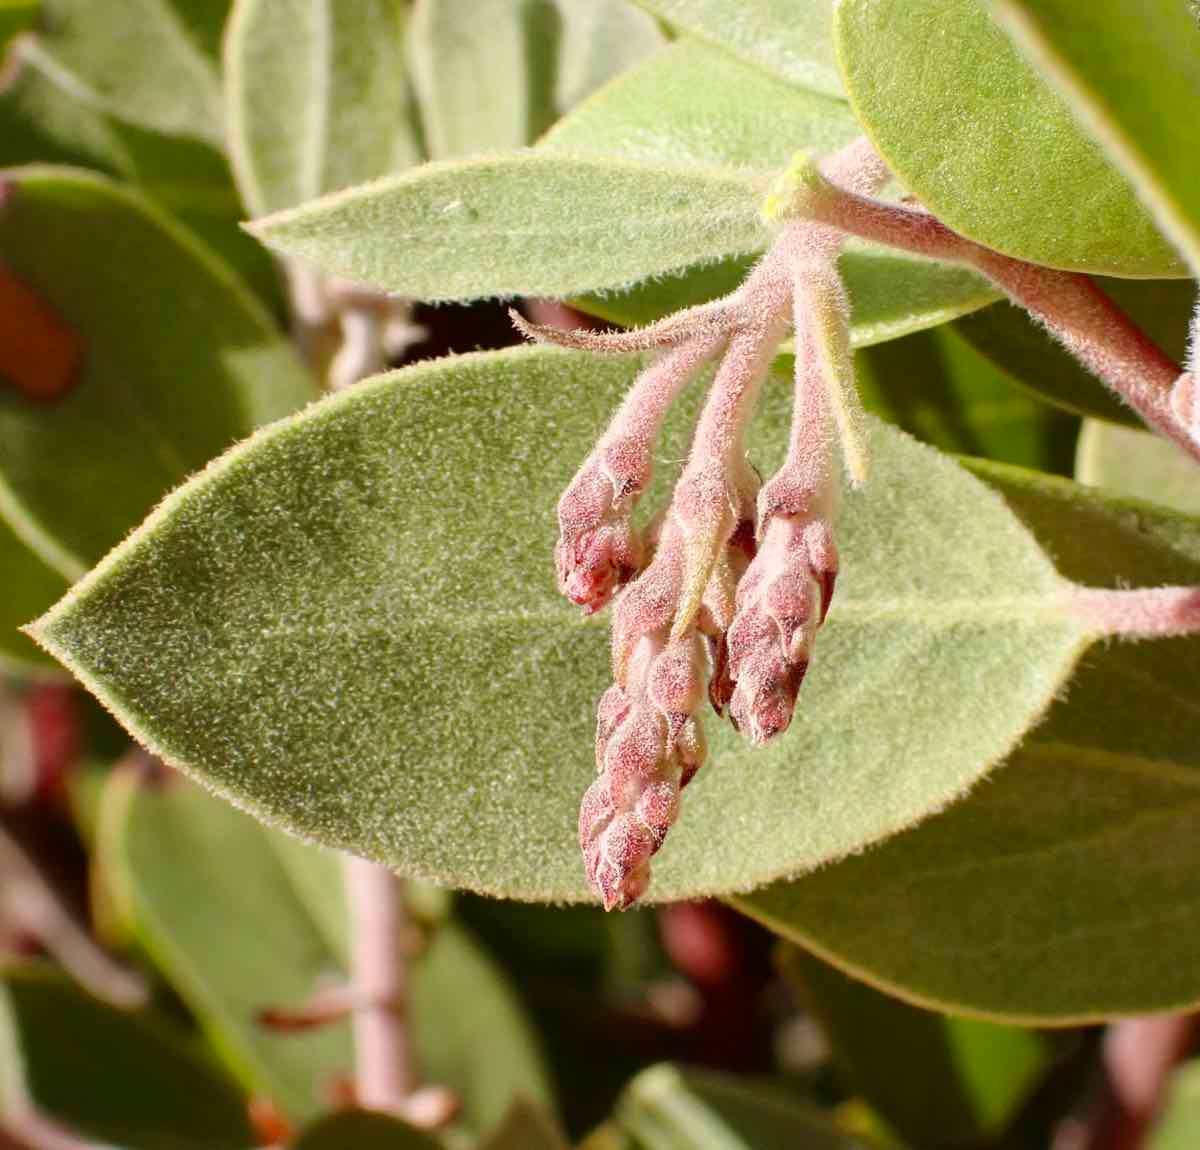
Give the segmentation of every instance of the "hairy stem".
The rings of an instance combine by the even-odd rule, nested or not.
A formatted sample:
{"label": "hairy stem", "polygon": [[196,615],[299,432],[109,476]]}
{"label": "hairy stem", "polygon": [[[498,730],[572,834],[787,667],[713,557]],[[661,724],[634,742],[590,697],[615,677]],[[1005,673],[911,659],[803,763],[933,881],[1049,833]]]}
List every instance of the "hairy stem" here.
{"label": "hairy stem", "polygon": [[1194,634],[1200,631],[1200,587],[1170,587],[1128,590],[1111,590],[1082,587],[1076,587],[1066,594],[1068,610],[1100,635],[1130,639],[1163,638]]}
{"label": "hairy stem", "polygon": [[934,259],[971,266],[988,277],[1015,302],[1026,309],[1083,364],[1140,414],[1146,423],[1200,460],[1200,446],[1172,410],[1171,393],[1181,375],[1180,367],[1164,353],[1085,275],[1047,268],[1009,257],[962,237],[923,210],[877,201],[808,173],[806,185],[792,193],[786,209],[858,237]]}
{"label": "hairy stem", "polygon": [[402,881],[385,867],[357,857],[345,856],[343,870],[351,921],[351,975],[357,1007],[353,1015],[356,1097],[360,1107],[397,1114],[405,1112],[406,1104],[417,1087],[417,1061],[407,1021],[408,966],[406,950],[407,920]]}

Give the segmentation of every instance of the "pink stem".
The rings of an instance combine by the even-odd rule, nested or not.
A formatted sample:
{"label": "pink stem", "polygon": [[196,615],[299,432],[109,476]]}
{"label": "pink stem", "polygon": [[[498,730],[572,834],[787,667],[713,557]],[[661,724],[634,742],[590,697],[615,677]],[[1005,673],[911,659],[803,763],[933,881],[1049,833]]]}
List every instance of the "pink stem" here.
{"label": "pink stem", "polygon": [[1200,631],[1200,587],[1173,587],[1127,590],[1109,590],[1077,586],[1066,593],[1067,609],[1101,635],[1131,639],[1170,637],[1194,634]]}
{"label": "pink stem", "polygon": [[1085,275],[1038,266],[1003,255],[956,234],[927,212],[881,202],[827,183],[806,196],[800,209],[804,215],[862,238],[931,258],[971,266],[992,279],[1010,298],[1037,318],[1068,350],[1141,415],[1147,423],[1200,460],[1200,444],[1193,440],[1171,409],[1170,394],[1182,371]]}
{"label": "pink stem", "polygon": [[362,1107],[401,1115],[417,1084],[417,1061],[406,1017],[408,984],[405,939],[407,921],[401,880],[384,866],[348,855],[343,864],[350,913],[352,950],[351,975],[354,994],[360,1004],[354,1015],[356,1101]]}

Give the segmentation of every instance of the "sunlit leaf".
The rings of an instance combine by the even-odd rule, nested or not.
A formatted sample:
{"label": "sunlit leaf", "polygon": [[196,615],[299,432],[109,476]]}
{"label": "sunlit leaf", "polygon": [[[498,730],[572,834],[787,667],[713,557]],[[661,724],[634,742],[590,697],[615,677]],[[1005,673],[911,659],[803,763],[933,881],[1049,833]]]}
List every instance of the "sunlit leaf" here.
{"label": "sunlit leaf", "polygon": [[[1017,1021],[1051,1023],[1180,1008],[1200,1001],[1200,946],[1185,924],[1200,906],[1197,748],[1200,744],[1200,641],[1176,640],[1095,649],[1086,656],[1068,691],[1004,766],[964,802],[874,850],[788,884],[777,885],[737,900],[740,907],[848,972],[920,1004]],[[1200,582],[1200,522],[1144,504],[1099,497],[1076,485],[1005,468],[977,465],[975,469],[1005,497],[1070,578],[1118,586]],[[898,756],[891,769],[907,777],[912,762]]]}
{"label": "sunlit leaf", "polygon": [[958,232],[1011,255],[1059,267],[1122,276],[1179,275],[1184,271],[1178,256],[1159,232],[1126,180],[1077,121],[1068,103],[1024,62],[1003,31],[990,20],[986,0],[841,0],[835,10],[835,37],[843,76],[856,116],[896,175],[927,207]]}
{"label": "sunlit leaf", "polygon": [[1194,125],[1200,117],[1200,18],[1177,0],[1098,0],[1082,4],[1069,0],[992,0],[993,8],[1018,45],[1069,102],[1089,132],[1097,138],[1152,209],[1165,235],[1172,237],[1193,268],[1200,275],[1200,151],[1195,146]]}
{"label": "sunlit leaf", "polygon": [[[255,437],[165,501],[145,525],[38,625],[37,635],[154,750],[267,819],[448,885],[535,899],[576,899],[587,896],[575,840],[575,806],[592,773],[592,709],[607,677],[603,621],[581,619],[555,593],[551,561],[555,499],[639,362],[538,349],[519,349],[426,364],[368,383]],[[1002,757],[1055,696],[1089,635],[1056,605],[1064,585],[1041,549],[997,496],[949,460],[882,426],[872,432],[872,480],[847,500],[839,530],[844,572],[796,720],[786,737],[755,751],[723,724],[710,723],[712,764],[689,790],[684,816],[656,863],[656,896],[669,899],[745,889],[846,854],[919,820],[953,800]],[[755,461],[769,474],[785,440],[790,406],[787,386],[774,386],[753,437]],[[661,457],[681,459],[688,412],[680,410]]]}
{"label": "sunlit leaf", "polygon": [[1147,500],[1193,514],[1200,514],[1200,469],[1195,460],[1175,444],[1153,433],[1117,426],[1097,420],[1087,420],[1079,442],[1075,477],[1084,483],[1108,488],[1116,492]]}

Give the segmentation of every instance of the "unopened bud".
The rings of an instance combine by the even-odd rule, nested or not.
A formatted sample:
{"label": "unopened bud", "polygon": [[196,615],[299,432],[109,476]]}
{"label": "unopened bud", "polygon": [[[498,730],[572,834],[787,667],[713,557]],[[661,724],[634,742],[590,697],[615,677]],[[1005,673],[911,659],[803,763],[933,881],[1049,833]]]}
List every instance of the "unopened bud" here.
{"label": "unopened bud", "polygon": [[757,744],[762,744],[789,726],[800,687],[807,669],[816,632],[824,618],[836,574],[836,554],[827,522],[775,514],[767,523],[762,546],[748,570],[738,597],[738,614],[728,634],[728,675],[733,687],[729,702],[731,720]]}

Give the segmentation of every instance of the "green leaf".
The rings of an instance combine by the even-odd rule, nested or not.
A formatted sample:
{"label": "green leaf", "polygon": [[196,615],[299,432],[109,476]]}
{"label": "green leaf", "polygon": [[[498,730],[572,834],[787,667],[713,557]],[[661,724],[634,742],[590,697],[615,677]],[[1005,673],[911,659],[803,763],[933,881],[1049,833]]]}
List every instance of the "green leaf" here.
{"label": "green leaf", "polygon": [[[1145,426],[1134,413],[1018,307],[1005,303],[979,311],[955,323],[955,332],[992,361],[1015,382],[1062,409],[1137,427]],[[1184,356],[1196,285],[1188,281],[1140,281],[1108,279],[1097,283],[1161,348],[1178,360]]]}
{"label": "green leaf", "polygon": [[[529,899],[575,900],[587,897],[576,841],[576,804],[593,773],[593,707],[608,678],[604,621],[582,619],[556,594],[551,565],[556,499],[641,361],[525,347],[419,365],[359,387],[255,436],[166,500],[147,522],[36,626],[36,636],[157,753],[269,821],[444,884]],[[1065,583],[1001,499],[950,461],[881,426],[871,432],[873,471],[865,490],[849,495],[838,531],[844,572],[797,719],[786,737],[755,751],[724,724],[710,723],[712,765],[689,790],[685,815],[656,862],[656,898],[671,899],[747,889],[843,855],[913,823],[957,797],[1003,756],[1054,697],[1089,636],[1055,606]],[[790,387],[771,386],[751,441],[756,464],[768,475],[779,462],[789,426]],[[690,412],[679,409],[660,458],[682,460]]]}
{"label": "green leaf", "polygon": [[128,774],[115,776],[104,802],[98,847],[109,888],[141,943],[195,1014],[212,1043],[248,1090],[269,1096],[294,1120],[312,1119],[326,1107],[325,1090],[353,1066],[348,1023],[303,1032],[273,1032],[258,1024],[257,1013],[266,1007],[297,1007],[307,1002],[321,982],[341,970],[338,958],[298,897],[260,825],[181,781],[156,787]]}
{"label": "green leaf", "polygon": [[292,1146],[292,1150],[387,1150],[441,1150],[443,1144],[432,1136],[394,1118],[382,1114],[363,1111],[348,1111],[323,1118],[302,1132]]}
{"label": "green leaf", "polygon": [[5,53],[11,41],[30,26],[39,8],[40,0],[0,0],[0,57]]}
{"label": "green leaf", "polygon": [[92,1138],[118,1143],[132,1150],[221,1150],[250,1145],[253,1140],[242,1097],[233,1082],[154,1017],[122,1010],[96,1001],[50,970],[24,967],[6,970],[0,982],[0,1076],[6,1085],[0,1095],[6,1108],[31,1100],[42,1112]]}
{"label": "green leaf", "polygon": [[47,163],[90,167],[133,183],[145,196],[168,211],[235,269],[262,298],[279,307],[281,297],[277,274],[269,254],[237,225],[245,216],[226,158],[213,144],[191,137],[165,135],[111,116],[82,98],[34,41],[21,46],[22,65],[11,85],[0,94],[0,167]]}
{"label": "green leaf", "polygon": [[255,426],[298,408],[313,394],[307,373],[258,303],[227,268],[148,202],[96,175],[76,170],[30,167],[0,172],[11,194],[0,222],[0,260],[63,317],[84,342],[84,366],[70,393],[52,405],[29,403],[14,392],[0,394],[0,504],[4,515],[47,564],[72,579],[122,537],[166,491]]}
{"label": "green leaf", "polygon": [[61,573],[43,562],[18,536],[6,520],[0,515],[0,568],[4,573],[4,595],[0,597],[0,671],[21,674],[42,674],[53,670],[53,664],[35,644],[17,630],[59,598],[67,588],[68,582]]}
{"label": "green leaf", "polygon": [[403,2],[395,0],[235,0],[225,43],[226,104],[231,153],[246,206],[255,214],[278,210],[385,174],[414,162],[420,153],[411,124],[402,48]]}
{"label": "green leaf", "polygon": [[[826,154],[858,136],[860,130],[844,102],[793,87],[697,40],[685,38],[675,42],[617,80],[556,125],[538,146],[540,150],[587,153],[700,168],[730,167],[766,173],[785,168],[799,147]],[[853,339],[860,346],[892,338],[920,328],[939,324],[998,299],[994,289],[970,270],[907,257],[881,248],[855,243],[841,259],[852,302]],[[672,311],[734,290],[748,269],[749,259],[705,265],[665,277],[659,275],[625,293],[590,296],[579,302],[587,310],[619,324],[645,323]]]}
{"label": "green leaf", "polygon": [[1193,1060],[1184,1064],[1173,1073],[1165,1100],[1156,1125],[1147,1143],[1148,1150],[1192,1150],[1200,1136],[1200,1061]]}
{"label": "green leaf", "polygon": [[631,1082],[620,1099],[615,1117],[618,1128],[633,1140],[638,1150],[773,1150],[777,1147],[803,1146],[805,1150],[867,1150],[866,1144],[836,1128],[824,1115],[794,1099],[787,1090],[767,1084],[754,1084],[733,1076],[661,1065],[646,1070]]}
{"label": "green leaf", "polygon": [[953,229],[981,243],[1020,258],[1069,269],[1132,277],[1180,275],[1184,268],[1124,179],[1078,124],[1068,104],[1026,65],[1001,29],[990,20],[984,0],[841,0],[835,10],[835,38],[844,80],[857,118],[896,175],[925,205]]}
{"label": "green leaf", "polygon": [[515,1097],[527,1098],[543,1107],[552,1106],[552,1094],[538,1045],[511,989],[494,963],[460,926],[449,925],[438,928],[431,947],[415,970],[411,1007],[413,1024],[422,1067],[429,1080],[450,1085],[462,1098],[461,1122],[475,1132],[487,1130],[503,1119]]}
{"label": "green leaf", "polygon": [[861,134],[849,108],[842,100],[794,87],[696,39],[683,37],[656,53],[560,121],[539,143],[539,150],[624,156],[629,159],[700,167],[733,166],[770,174],[785,169],[798,150],[809,149],[820,154],[835,150]]}
{"label": "green leaf", "polygon": [[[1014,755],[964,802],[874,850],[786,885],[780,884],[738,899],[738,907],[857,977],[920,1005],[1028,1023],[1055,1024],[1191,1006],[1200,1000],[1200,942],[1178,922],[1187,922],[1200,904],[1200,872],[1196,833],[1200,731],[1200,641],[1179,638],[1162,643],[1113,645],[1085,658],[1065,699],[1059,699]],[[1102,496],[1070,483],[978,463],[973,469],[1001,492],[1071,579],[1116,585],[1200,582],[1200,522],[1142,504]],[[907,775],[912,765],[902,757],[892,768]]]}
{"label": "green leaf", "polygon": [[827,0],[636,0],[663,19],[799,86],[833,96],[841,95],[841,85],[836,66],[830,25],[832,4]]}
{"label": "green leaf", "polygon": [[219,43],[230,0],[103,0],[42,0],[38,40],[70,85],[99,108],[141,126],[171,134],[193,136],[220,144],[223,116],[218,67]]}
{"label": "green leaf", "polygon": [[1030,468],[1071,474],[1078,421],[1024,393],[957,335],[951,325],[859,350],[855,360],[859,390],[866,408],[942,451],[988,458]]}
{"label": "green leaf", "polygon": [[1087,420],[1084,425],[1078,447],[1076,477],[1082,483],[1098,486],[1196,515],[1200,513],[1200,470],[1194,460],[1175,444],[1155,434],[1117,426],[1096,420]]}
{"label": "green leaf", "polygon": [[517,1099],[511,1105],[498,1125],[485,1136],[479,1146],[479,1150],[569,1150],[566,1139],[548,1114],[524,1099]]}
{"label": "green leaf", "polygon": [[1088,130],[1103,145],[1153,211],[1163,232],[1174,240],[1195,271],[1200,275],[1200,153],[1195,146],[1194,125],[1200,118],[1200,23],[1194,10],[1175,0],[1111,0],[1082,4],[1067,0],[993,0],[995,11],[1020,48],[1067,99]]}
{"label": "green leaf", "polygon": [[1027,1030],[932,1013],[885,996],[799,949],[788,946],[780,959],[785,976],[799,987],[804,1002],[820,1022],[849,1085],[909,1145],[925,1148],[979,1143],[998,1132],[1014,1116],[1047,1066],[1050,1050],[1044,1038]]}
{"label": "green leaf", "polygon": [[[324,1106],[323,1089],[349,1070],[352,1060],[347,1024],[337,1024],[317,1031],[277,1034],[258,1026],[255,1015],[265,1006],[295,1009],[309,1000],[323,978],[344,976],[349,951],[348,924],[337,856],[295,843],[183,782],[158,790],[119,778],[109,795],[101,846],[107,871],[138,935],[248,1087],[272,1096],[295,1117],[310,1118]],[[462,927],[444,925],[414,967],[410,1006],[420,1063],[428,1078],[453,1088],[463,1099],[462,1124],[475,1134],[497,1122],[515,1094],[550,1103],[550,1092],[535,1040],[500,972]],[[227,938],[227,944],[214,948],[213,938]]]}
{"label": "green leaf", "polygon": [[552,0],[416,0],[409,33],[409,54],[428,150],[433,160],[522,147],[530,143],[555,120],[556,48],[561,29],[559,13]]}
{"label": "green leaf", "polygon": [[562,25],[556,85],[556,105],[561,112],[569,109],[626,69],[658,50],[663,45],[663,37],[654,18],[633,6],[628,0],[557,0]]}
{"label": "green leaf", "polygon": [[733,170],[701,170],[591,156],[572,156],[534,152],[429,165],[256,221],[250,229],[270,246],[334,272],[405,295],[430,300],[466,299],[494,295],[568,295],[620,285],[667,270],[763,247],[767,233],[757,213],[763,179]]}

